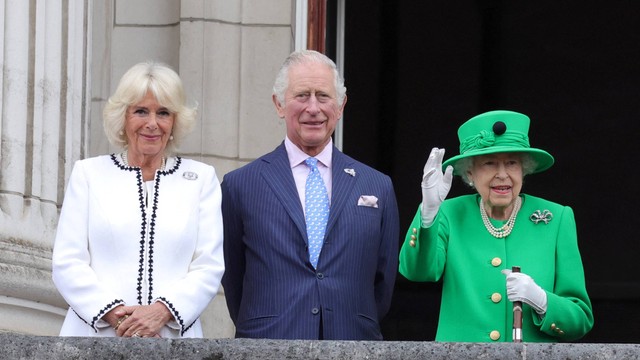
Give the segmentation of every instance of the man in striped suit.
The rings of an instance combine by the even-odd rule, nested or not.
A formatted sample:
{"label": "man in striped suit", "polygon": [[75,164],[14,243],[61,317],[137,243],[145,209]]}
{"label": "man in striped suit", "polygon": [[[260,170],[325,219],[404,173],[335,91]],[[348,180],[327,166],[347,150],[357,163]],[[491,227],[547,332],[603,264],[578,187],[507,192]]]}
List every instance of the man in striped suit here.
{"label": "man in striped suit", "polygon": [[[236,337],[290,339],[382,340],[380,322],[389,309],[398,263],[399,227],[398,211],[393,186],[389,177],[347,156],[334,147],[331,136],[346,104],[346,89],[333,61],[316,51],[293,52],[283,63],[274,85],[273,99],[278,115],[285,119],[287,131],[285,141],[272,152],[226,175],[222,181],[225,257],[226,271],[222,281],[230,314],[236,326]],[[307,176],[318,170],[322,179],[320,186],[324,198],[328,197],[328,219],[314,223],[320,227],[320,246],[310,246],[309,241],[315,237],[306,227],[311,226],[309,204],[312,196],[308,191]],[[306,165],[309,157],[316,159],[318,167]]]}

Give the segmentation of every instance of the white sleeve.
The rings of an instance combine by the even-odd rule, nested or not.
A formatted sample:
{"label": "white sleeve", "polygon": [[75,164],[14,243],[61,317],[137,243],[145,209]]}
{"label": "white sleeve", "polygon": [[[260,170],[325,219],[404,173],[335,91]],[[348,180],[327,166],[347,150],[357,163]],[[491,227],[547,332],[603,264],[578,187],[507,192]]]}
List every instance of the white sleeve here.
{"label": "white sleeve", "polygon": [[91,266],[91,256],[88,243],[89,195],[89,186],[82,161],[77,161],[74,165],[65,194],[64,200],[58,224],[52,256],[52,276],[57,289],[78,316],[88,325],[95,329],[109,325],[100,318],[116,306],[125,302],[114,294],[101,284]]}

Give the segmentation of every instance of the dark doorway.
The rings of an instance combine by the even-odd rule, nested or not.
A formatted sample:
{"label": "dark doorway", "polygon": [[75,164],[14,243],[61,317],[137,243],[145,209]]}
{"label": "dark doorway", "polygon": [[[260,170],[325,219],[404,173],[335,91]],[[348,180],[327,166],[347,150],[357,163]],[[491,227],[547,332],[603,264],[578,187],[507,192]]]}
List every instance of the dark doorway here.
{"label": "dark doorway", "polygon": [[[495,0],[382,1],[348,0],[346,4],[345,75],[349,96],[344,118],[344,152],[388,174],[393,178],[399,203],[403,236],[420,200],[419,184],[423,166],[430,149],[435,146],[446,148],[447,158],[458,153],[457,128],[463,121],[483,111],[498,109],[514,110],[530,115],[532,122],[530,133],[532,146],[548,150],[556,159],[556,163],[549,171],[525,178],[524,192],[570,206],[574,209],[578,226],[578,236],[595,317],[595,327],[581,342],[626,343],[640,340],[640,282],[635,264],[640,253],[639,230],[634,226],[636,207],[640,200],[640,187],[636,181],[637,147],[640,123],[640,2],[636,0],[503,1]],[[440,284],[412,283],[399,275],[391,311],[384,322],[384,333],[387,340],[433,340],[438,319]],[[458,180],[449,197],[469,192]]]}

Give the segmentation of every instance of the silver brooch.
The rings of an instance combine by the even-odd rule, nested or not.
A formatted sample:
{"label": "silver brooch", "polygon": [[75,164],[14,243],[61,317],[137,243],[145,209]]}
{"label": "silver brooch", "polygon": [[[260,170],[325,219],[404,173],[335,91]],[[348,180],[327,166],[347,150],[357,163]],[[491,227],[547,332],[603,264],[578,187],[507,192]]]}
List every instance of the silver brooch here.
{"label": "silver brooch", "polygon": [[536,224],[540,222],[545,222],[543,223],[547,224],[553,219],[553,215],[550,211],[545,209],[544,211],[537,210],[530,216],[530,220]]}
{"label": "silver brooch", "polygon": [[187,179],[188,180],[195,180],[199,177],[198,176],[195,172],[187,171],[183,173],[183,178]]}
{"label": "silver brooch", "polygon": [[354,169],[349,168],[345,168],[344,170],[345,172],[346,173],[352,176],[353,177],[355,177],[356,173]]}

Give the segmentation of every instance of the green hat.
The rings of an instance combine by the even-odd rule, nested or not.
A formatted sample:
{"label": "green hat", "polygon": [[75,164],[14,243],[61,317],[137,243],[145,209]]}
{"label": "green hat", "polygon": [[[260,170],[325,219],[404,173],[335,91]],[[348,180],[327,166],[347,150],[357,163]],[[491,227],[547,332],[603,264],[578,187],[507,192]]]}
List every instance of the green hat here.
{"label": "green hat", "polygon": [[511,111],[498,110],[480,114],[470,119],[460,126],[458,130],[458,135],[460,142],[460,154],[449,159],[443,163],[443,169],[450,165],[454,166],[457,161],[464,158],[488,154],[521,152],[529,154],[535,161],[537,165],[533,173],[541,172],[551,167],[554,162],[553,156],[543,150],[530,147],[528,133],[530,122],[529,117],[523,114]]}

